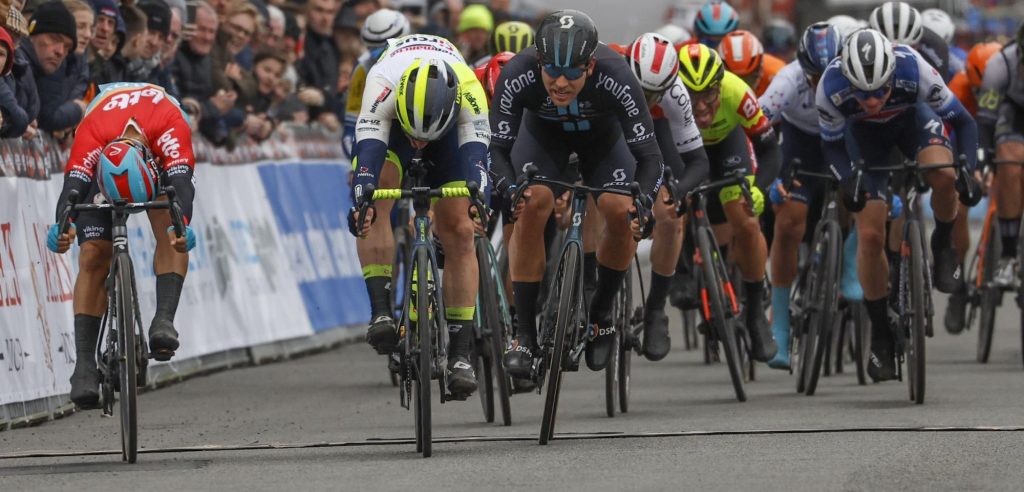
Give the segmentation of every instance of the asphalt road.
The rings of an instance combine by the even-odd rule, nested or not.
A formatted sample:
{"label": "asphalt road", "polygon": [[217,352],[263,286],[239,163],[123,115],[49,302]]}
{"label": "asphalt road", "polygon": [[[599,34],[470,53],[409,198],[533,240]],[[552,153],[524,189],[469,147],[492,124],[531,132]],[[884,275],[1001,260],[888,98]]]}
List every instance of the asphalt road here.
{"label": "asphalt road", "polygon": [[[730,490],[774,489],[791,490],[1019,490],[1024,480],[1024,432],[968,428],[1023,426],[1024,383],[1016,309],[1006,303],[989,365],[974,363],[975,331],[956,337],[941,331],[929,343],[927,403],[920,407],[909,402],[905,383],[858,386],[852,372],[823,379],[816,397],[796,395],[791,375],[761,366],[758,380],[747,385],[749,402],[735,402],[724,365],[704,365],[699,352],[683,352],[677,324],[673,329],[674,351],[664,362],[635,362],[630,413],[609,418],[604,415],[603,376],[585,371],[565,376],[556,440],[546,447],[536,445],[543,399],[535,393],[515,396],[512,427],[484,423],[478,400],[434,405],[435,438],[475,438],[435,444],[434,458],[421,459],[411,444],[393,444],[381,440],[413,438],[413,415],[398,405],[398,391],[389,385],[383,361],[362,343],[291,361],[226,371],[141,395],[140,442],[144,451],[135,466],[120,463],[118,421],[92,410],[35,427],[0,433],[0,455],[38,451],[64,452],[118,450],[115,454],[60,457],[0,459],[2,490],[97,489],[197,490],[362,489],[468,490],[473,489],[661,490],[665,489]],[[912,430],[921,427],[951,427],[955,430]]]}

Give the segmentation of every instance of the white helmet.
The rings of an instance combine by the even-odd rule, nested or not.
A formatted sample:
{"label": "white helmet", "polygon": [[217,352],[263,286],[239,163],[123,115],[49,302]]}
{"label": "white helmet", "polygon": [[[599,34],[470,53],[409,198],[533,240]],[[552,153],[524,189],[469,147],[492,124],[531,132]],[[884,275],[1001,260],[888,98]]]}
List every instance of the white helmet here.
{"label": "white helmet", "polygon": [[661,35],[667,39],[674,45],[682,44],[692,39],[692,34],[685,28],[672,24],[666,24],[654,31],[654,33]]}
{"label": "white helmet", "polygon": [[892,43],[879,32],[873,29],[863,29],[850,36],[844,43],[841,56],[841,69],[843,74],[854,88],[864,91],[873,91],[879,89],[889,82],[895,70],[896,63]]}
{"label": "white helmet", "polygon": [[940,9],[930,8],[921,12],[924,27],[932,31],[941,37],[947,44],[951,44],[953,40],[956,28],[954,21],[946,12]]}
{"label": "white helmet", "polygon": [[670,40],[662,35],[654,33],[645,33],[640,36],[631,44],[627,48],[626,59],[631,69],[638,79],[644,91],[661,92],[669,88],[678,76],[679,62],[678,54]]}
{"label": "white helmet", "polygon": [[851,34],[862,27],[857,19],[847,15],[837,15],[830,18],[826,21],[829,24],[837,31],[844,40]]}
{"label": "white helmet", "polygon": [[909,45],[916,45],[921,39],[923,35],[923,24],[921,15],[914,7],[904,2],[886,2],[872,12],[869,18],[871,27],[881,32],[894,43]]}
{"label": "white helmet", "polygon": [[407,18],[401,13],[395,10],[387,9],[380,9],[367,17],[361,29],[361,38],[364,43],[369,49],[378,48],[385,45],[388,39],[397,38],[409,34],[410,28]]}

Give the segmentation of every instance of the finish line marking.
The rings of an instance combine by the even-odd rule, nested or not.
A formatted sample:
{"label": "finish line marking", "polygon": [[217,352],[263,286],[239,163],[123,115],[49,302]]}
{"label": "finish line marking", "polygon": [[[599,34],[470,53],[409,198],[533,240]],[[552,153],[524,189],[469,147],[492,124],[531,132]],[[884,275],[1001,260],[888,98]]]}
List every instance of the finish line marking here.
{"label": "finish line marking", "polygon": [[[890,432],[927,433],[954,432],[1024,432],[1024,426],[932,426],[910,427],[883,427],[820,428],[759,430],[700,430],[661,432],[634,432],[556,433],[553,440],[585,440],[716,436],[752,435],[811,434]],[[226,445],[214,444],[159,448],[139,448],[139,454],[159,454],[240,451],[281,450],[324,448],[385,446],[396,445],[415,445],[415,438],[372,438],[363,440],[333,442],[281,443]],[[60,451],[41,450],[0,454],[0,460],[55,457],[75,457],[117,455],[123,454],[120,450]],[[518,435],[514,436],[472,436],[438,437],[431,441],[436,444],[459,443],[535,441],[539,438],[535,435]]]}

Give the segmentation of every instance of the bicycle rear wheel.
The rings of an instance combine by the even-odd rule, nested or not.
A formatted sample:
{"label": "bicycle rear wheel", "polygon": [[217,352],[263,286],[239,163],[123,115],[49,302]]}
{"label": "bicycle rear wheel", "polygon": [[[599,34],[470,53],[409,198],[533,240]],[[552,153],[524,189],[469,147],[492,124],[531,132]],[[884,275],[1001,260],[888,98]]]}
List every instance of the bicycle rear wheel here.
{"label": "bicycle rear wheel", "polygon": [[440,313],[433,312],[432,297],[428,281],[431,273],[428,250],[424,248],[416,248],[414,263],[417,287],[415,293],[417,310],[416,333],[417,345],[416,390],[417,434],[418,441],[417,450],[422,452],[424,457],[430,457],[432,453],[431,388],[433,361],[432,345],[433,336],[432,331],[433,318]]}
{"label": "bicycle rear wheel", "polygon": [[704,280],[704,286],[706,290],[707,308],[712,319],[709,320],[717,336],[721,349],[725,354],[725,358],[736,397],[738,401],[746,401],[741,361],[736,338],[736,330],[733,324],[735,320],[726,314],[733,311],[732,301],[726,298],[725,285],[731,285],[729,279],[727,270],[714,245],[714,239],[711,231],[700,227],[697,231],[697,245],[700,252],[700,267]]}
{"label": "bicycle rear wheel", "polygon": [[618,369],[618,387],[619,410],[623,413],[627,413],[629,408],[631,366],[632,354],[639,341],[635,333],[634,325],[642,322],[643,306],[634,306],[632,274],[635,271],[639,281],[642,282],[639,266],[636,262],[627,274],[623,292],[624,302],[624,308],[622,324],[626,328],[622,333],[622,342],[619,347],[620,351]]}
{"label": "bicycle rear wheel", "polygon": [[905,247],[903,261],[909,262],[909,294],[911,317],[907,326],[909,333],[904,334],[907,338],[907,362],[909,376],[908,380],[910,399],[918,404],[923,404],[925,393],[925,339],[927,320],[927,308],[924,275],[925,262],[924,257],[927,253],[923,248],[920,224],[913,220],[906,225],[906,239],[909,247]]}
{"label": "bicycle rear wheel", "polygon": [[133,273],[131,259],[127,253],[121,253],[116,256],[116,273],[114,286],[116,307],[115,309],[118,344],[116,361],[120,388],[120,413],[122,444],[122,459],[130,463],[136,463],[138,448],[137,409],[137,338],[134,311],[135,296],[132,280]]}
{"label": "bicycle rear wheel", "polygon": [[841,232],[837,223],[829,222],[823,226],[820,242],[815,246],[812,275],[809,290],[814,300],[814,306],[809,314],[807,327],[809,342],[805,344],[805,357],[809,357],[811,362],[806,371],[805,395],[811,396],[814,394],[822,371],[826,353],[831,347],[834,312],[838,303],[838,280],[840,265]]}
{"label": "bicycle rear wheel", "polygon": [[570,243],[563,250],[556,276],[551,286],[552,292],[558,300],[558,304],[553,335],[547,356],[548,380],[545,392],[545,401],[539,443],[544,446],[553,438],[560,388],[563,372],[579,323],[579,318],[582,314],[582,285],[580,285],[580,266],[579,261],[583,254],[578,243]]}
{"label": "bicycle rear wheel", "polygon": [[484,337],[485,350],[489,352],[490,365],[486,370],[487,384],[485,391],[489,402],[490,412],[488,422],[494,422],[494,389],[497,388],[497,402],[501,409],[503,425],[511,425],[511,410],[510,406],[511,382],[503,364],[502,357],[511,329],[511,320],[506,299],[499,291],[502,278],[494,262],[495,258],[491,244],[484,238],[478,238],[477,243],[477,254],[480,270],[479,294],[481,311],[480,316],[481,323],[487,323],[481,327]]}
{"label": "bicycle rear wheel", "polygon": [[[619,367],[621,363],[621,359],[623,340],[621,328],[614,335],[613,347],[614,347],[611,359],[605,369],[605,379],[606,413],[608,417],[614,417],[616,412],[619,397],[618,392],[619,387],[618,383]],[[617,316],[617,312],[612,315]],[[619,300],[616,300],[616,306]],[[613,317],[616,321],[617,317]]]}
{"label": "bicycle rear wheel", "polygon": [[1003,292],[999,287],[993,285],[993,278],[995,274],[997,260],[1001,254],[1001,237],[997,223],[993,221],[987,233],[987,244],[983,254],[981,271],[982,279],[980,283],[980,305],[977,356],[978,363],[987,363],[991,350],[992,340],[998,307],[1001,303]]}
{"label": "bicycle rear wheel", "polygon": [[866,371],[869,353],[870,339],[870,324],[867,318],[866,309],[861,301],[856,303],[850,303],[847,307],[844,314],[844,319],[847,326],[851,331],[851,355],[854,359],[858,384],[866,386],[868,378]]}

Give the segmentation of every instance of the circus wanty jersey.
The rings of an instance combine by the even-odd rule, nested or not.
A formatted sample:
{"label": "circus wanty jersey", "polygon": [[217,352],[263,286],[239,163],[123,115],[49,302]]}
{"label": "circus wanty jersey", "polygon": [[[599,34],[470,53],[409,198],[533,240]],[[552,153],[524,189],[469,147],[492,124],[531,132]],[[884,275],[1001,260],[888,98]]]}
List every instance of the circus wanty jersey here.
{"label": "circus wanty jersey", "polygon": [[770,124],[761,109],[755,94],[743,80],[730,72],[725,72],[720,85],[720,103],[710,126],[700,129],[705,145],[710,145],[720,142],[739,124],[743,127],[748,136],[755,136],[771,128]]}
{"label": "circus wanty jersey", "polygon": [[763,112],[773,125],[785,120],[807,134],[815,135],[819,133],[818,113],[815,101],[815,91],[809,85],[800,64],[795,61],[788,64],[777,73],[765,92],[758,99]]}
{"label": "circus wanty jersey", "polygon": [[894,48],[896,67],[891,81],[892,87],[891,94],[880,112],[870,116],[864,113],[854,95],[854,89],[843,74],[839,59],[833,60],[826,69],[817,88],[816,100],[819,111],[819,122],[822,138],[828,141],[842,140],[848,120],[884,123],[919,103],[925,103],[945,120],[953,116],[950,111],[963,109],[938,72],[933,68],[912,48],[899,45]]}
{"label": "circus wanty jersey", "polygon": [[191,174],[195,163],[190,130],[187,117],[176,100],[165,92],[163,88],[152,84],[140,83],[115,83],[102,85],[99,93],[85,110],[85,114],[77,129],[65,171],[66,176],[89,182],[93,179],[102,149],[110,142],[121,136],[129,120],[133,118],[143,133],[159,168],[169,176],[186,173]]}
{"label": "circus wanty jersey", "polygon": [[[408,67],[417,59],[429,58],[443,60],[451,66],[458,77],[461,102],[457,123],[460,146],[474,141],[487,145],[490,138],[488,123],[486,97],[482,87],[472,70],[467,65],[456,47],[449,41],[441,37],[426,35],[411,35],[389,41],[389,46],[369,71],[359,117],[356,123],[356,141],[360,142],[366,139],[374,139],[385,143],[389,141],[392,122],[397,118],[396,94],[399,83]],[[367,157],[357,152],[358,159],[365,164]]]}

